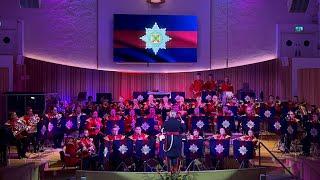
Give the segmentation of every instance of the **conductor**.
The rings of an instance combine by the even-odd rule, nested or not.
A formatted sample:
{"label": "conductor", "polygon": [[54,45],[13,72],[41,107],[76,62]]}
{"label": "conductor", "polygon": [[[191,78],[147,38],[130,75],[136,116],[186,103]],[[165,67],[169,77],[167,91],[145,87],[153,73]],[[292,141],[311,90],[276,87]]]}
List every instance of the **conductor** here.
{"label": "conductor", "polygon": [[175,111],[170,111],[169,116],[165,122],[164,123],[164,127],[163,125],[165,136],[165,142],[163,146],[163,149],[168,159],[168,171],[169,169],[171,173],[174,173],[178,171],[179,163],[179,157],[181,156],[182,146],[182,136],[185,130],[185,124],[184,122]]}

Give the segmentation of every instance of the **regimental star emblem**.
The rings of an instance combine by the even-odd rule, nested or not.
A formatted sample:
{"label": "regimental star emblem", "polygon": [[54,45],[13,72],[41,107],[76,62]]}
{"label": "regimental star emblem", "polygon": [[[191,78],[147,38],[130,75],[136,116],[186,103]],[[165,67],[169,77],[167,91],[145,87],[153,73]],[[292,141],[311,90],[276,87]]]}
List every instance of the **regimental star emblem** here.
{"label": "regimental star emblem", "polygon": [[144,36],[143,36],[139,38],[146,43],[146,45],[145,49],[152,49],[156,56],[159,50],[160,49],[166,49],[166,43],[172,39],[167,35],[166,34],[166,28],[159,28],[158,23],[157,25],[156,21],[152,28],[145,28],[146,31]]}
{"label": "regimental star emblem", "polygon": [[230,126],[230,122],[226,120],[225,119],[222,123],[222,125],[224,128],[228,128]]}
{"label": "regimental star emblem", "polygon": [[150,126],[148,123],[144,122],[141,127],[144,131],[148,130]]}
{"label": "regimental star emblem", "polygon": [[246,124],[249,129],[252,129],[255,125],[255,123],[254,122],[250,120],[251,121],[246,122],[248,123]]}
{"label": "regimental star emblem", "polygon": [[251,98],[248,96],[247,96],[243,99],[247,102],[249,102]]}
{"label": "regimental star emblem", "polygon": [[47,129],[45,125],[43,125],[41,129],[41,134],[44,135]]}
{"label": "regimental star emblem", "polygon": [[106,147],[105,146],[103,153],[105,158],[107,156],[108,152],[108,148]]}
{"label": "regimental star emblem", "polygon": [[276,130],[280,130],[281,126],[282,127],[280,123],[278,121],[274,123],[274,126]]}
{"label": "regimental star emblem", "polygon": [[141,95],[140,94],[137,98],[138,101],[140,102],[144,100],[143,96]]}
{"label": "regimental star emblem", "polygon": [[128,150],[127,146],[126,146],[122,144],[119,148],[120,149],[118,149],[121,154],[125,154]]}
{"label": "regimental star emblem", "polygon": [[149,146],[148,145],[144,145],[141,149],[141,150],[144,155],[150,154],[149,153],[151,150]]}
{"label": "regimental star emblem", "polygon": [[313,128],[310,130],[310,134],[314,137],[315,137],[319,134],[318,133],[317,129]]}
{"label": "regimental star emblem", "polygon": [[204,125],[203,121],[199,120],[196,124],[197,127],[201,129]]}
{"label": "regimental star emblem", "polygon": [[67,129],[71,130],[70,129],[73,127],[73,124],[71,120],[69,120],[66,124]]}
{"label": "regimental star emblem", "polygon": [[242,145],[238,150],[241,155],[245,155],[248,151],[246,147]]}
{"label": "regimental star emblem", "polygon": [[291,125],[289,126],[288,126],[287,130],[289,134],[293,134],[294,130]]}
{"label": "regimental star emblem", "polygon": [[220,144],[216,145],[215,149],[218,154],[220,154],[224,151],[224,147]]}
{"label": "regimental star emblem", "polygon": [[267,109],[264,113],[264,116],[267,118],[271,117],[271,112],[268,110]]}
{"label": "regimental star emblem", "polygon": [[197,152],[199,148],[198,149],[197,145],[193,144],[189,147],[189,149],[192,153],[196,153]]}
{"label": "regimental star emblem", "polygon": [[50,121],[48,124],[48,131],[51,132],[52,131],[54,126],[53,125]]}

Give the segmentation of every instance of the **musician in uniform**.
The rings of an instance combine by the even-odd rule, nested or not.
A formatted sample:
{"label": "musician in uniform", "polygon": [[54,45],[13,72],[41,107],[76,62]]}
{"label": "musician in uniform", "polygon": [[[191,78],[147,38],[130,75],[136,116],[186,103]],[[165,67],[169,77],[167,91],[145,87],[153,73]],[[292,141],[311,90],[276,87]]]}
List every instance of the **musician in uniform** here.
{"label": "musician in uniform", "polygon": [[202,79],[201,81],[201,75],[202,74],[198,73],[196,74],[196,78],[193,82],[190,87],[190,91],[191,91],[194,98],[199,97],[197,96],[201,96],[201,93],[203,89],[204,83]]}
{"label": "musician in uniform", "polygon": [[25,121],[17,116],[16,112],[12,112],[9,120],[6,124],[6,126],[10,128],[13,134],[15,139],[15,143],[17,148],[18,157],[21,159],[22,158],[26,158],[27,146],[28,146],[27,131],[27,126]]}
{"label": "musician in uniform", "polygon": [[98,151],[99,147],[99,142],[103,140],[102,139],[103,136],[100,130],[101,130],[102,126],[101,118],[98,117],[98,112],[96,111],[94,111],[89,119],[86,120],[86,130],[88,130],[89,136],[91,138],[92,138],[97,151]]}
{"label": "musician in uniform", "polygon": [[229,139],[231,136],[227,134],[225,129],[224,128],[220,128],[219,130],[219,134],[215,134],[212,136],[213,138],[218,140]]}
{"label": "musician in uniform", "polygon": [[39,141],[37,137],[37,124],[39,123],[40,119],[38,115],[37,114],[33,114],[33,112],[32,108],[27,108],[27,115],[23,116],[23,118],[26,123],[28,127],[28,141],[32,143],[34,152],[35,154],[39,149]]}
{"label": "musician in uniform", "polygon": [[164,123],[164,132],[166,133],[165,142],[163,149],[164,150],[169,161],[169,166],[168,166],[171,172],[174,173],[178,171],[178,167],[179,165],[178,161],[181,156],[182,144],[182,135],[184,134],[185,130],[185,126],[184,121],[181,121],[177,116],[177,112],[175,111],[170,111],[169,116],[169,117]]}
{"label": "musician in uniform", "polygon": [[136,124],[138,118],[139,118],[136,114],[134,109],[131,109],[129,112],[129,116],[128,114],[125,118],[125,134],[129,135],[133,134]]}
{"label": "musician in uniform", "polygon": [[10,131],[9,126],[8,128],[5,124],[1,123],[0,126],[0,168],[2,167],[6,167],[8,164],[8,147],[10,144],[10,142],[13,142],[14,138],[13,134]]}
{"label": "musician in uniform", "polygon": [[[295,116],[294,112],[290,111],[289,110],[287,118],[286,119],[288,126],[288,127],[283,137],[282,138],[284,142],[285,148],[285,152],[288,153],[290,152],[291,142],[295,139],[297,131],[296,130],[294,127],[295,126],[297,127],[299,121]],[[289,128],[290,127],[292,128]]]}
{"label": "musician in uniform", "polygon": [[148,139],[148,135],[143,133],[142,134],[142,130],[141,127],[137,126],[136,128],[135,126],[135,130],[134,134],[129,137],[130,139],[134,141],[139,140],[146,140]]}
{"label": "musician in uniform", "polygon": [[233,93],[233,86],[230,82],[229,77],[225,77],[224,82],[221,84],[220,89],[222,96],[222,103],[225,104],[226,104],[228,98],[233,98],[231,97],[230,97],[230,93]]}
{"label": "musician in uniform", "polygon": [[119,134],[119,126],[115,125],[114,125],[112,129],[112,134],[110,135],[105,136],[104,139],[105,141],[110,142],[114,141],[115,140],[121,140],[125,139],[125,136],[121,134]]}
{"label": "musician in uniform", "polygon": [[254,145],[256,145],[258,141],[258,139],[254,136],[254,132],[252,130],[248,130],[248,134],[246,135],[241,136],[240,135],[239,140],[244,141],[250,141],[254,142]]}
{"label": "musician in uniform", "polygon": [[97,160],[95,156],[94,157],[96,150],[94,143],[93,144],[93,139],[89,137],[89,132],[88,130],[84,130],[83,137],[80,138],[78,142],[78,151],[77,151],[80,155],[81,160],[82,158],[82,168],[83,170],[87,170],[92,169],[90,170],[95,170],[96,166],[96,160]]}
{"label": "musician in uniform", "polygon": [[51,114],[48,116],[47,116],[49,120],[48,128],[49,130],[49,124],[51,124],[53,129],[52,128],[52,132],[53,138],[54,148],[61,148],[61,144],[63,140],[64,136],[64,134],[66,126],[66,121],[62,114],[58,113],[57,109],[55,106],[52,110],[52,114]]}
{"label": "musician in uniform", "polygon": [[208,92],[211,92],[216,91],[217,87],[217,81],[213,79],[213,76],[214,75],[210,74],[208,75],[208,79],[204,85],[204,90]]}
{"label": "musician in uniform", "polygon": [[196,140],[203,139],[202,135],[201,137],[200,134],[200,133],[198,129],[194,129],[191,135],[187,136],[187,139],[190,140]]}

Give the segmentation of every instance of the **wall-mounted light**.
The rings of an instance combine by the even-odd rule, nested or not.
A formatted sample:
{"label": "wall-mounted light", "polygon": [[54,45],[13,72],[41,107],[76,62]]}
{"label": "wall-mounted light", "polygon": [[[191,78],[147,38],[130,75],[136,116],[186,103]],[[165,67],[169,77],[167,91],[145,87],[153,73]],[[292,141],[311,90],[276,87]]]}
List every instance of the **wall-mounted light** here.
{"label": "wall-mounted light", "polygon": [[155,4],[160,4],[165,2],[165,0],[147,0],[148,3]]}

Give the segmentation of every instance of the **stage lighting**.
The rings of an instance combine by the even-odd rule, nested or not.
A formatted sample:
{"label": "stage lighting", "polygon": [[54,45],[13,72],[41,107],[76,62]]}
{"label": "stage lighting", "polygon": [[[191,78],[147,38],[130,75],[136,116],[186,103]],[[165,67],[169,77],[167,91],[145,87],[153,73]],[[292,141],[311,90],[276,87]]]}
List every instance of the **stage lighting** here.
{"label": "stage lighting", "polygon": [[165,2],[165,0],[147,0],[148,3],[155,4],[160,4]]}

